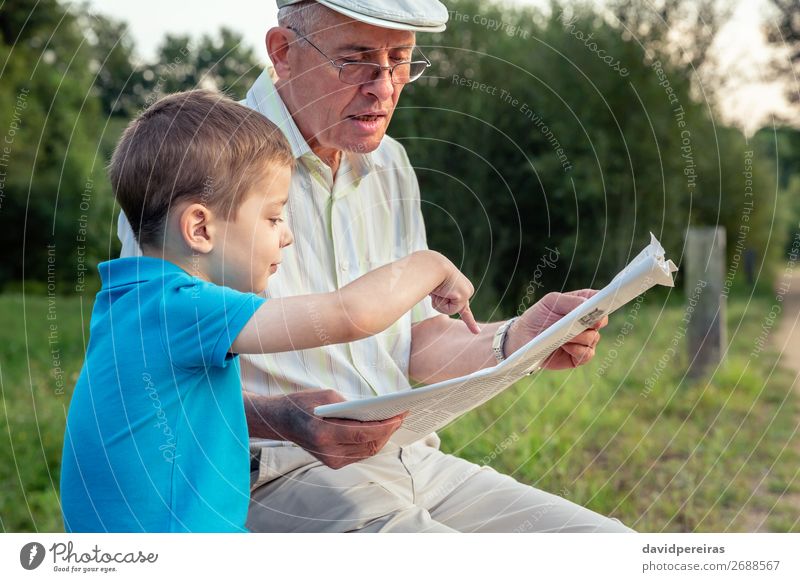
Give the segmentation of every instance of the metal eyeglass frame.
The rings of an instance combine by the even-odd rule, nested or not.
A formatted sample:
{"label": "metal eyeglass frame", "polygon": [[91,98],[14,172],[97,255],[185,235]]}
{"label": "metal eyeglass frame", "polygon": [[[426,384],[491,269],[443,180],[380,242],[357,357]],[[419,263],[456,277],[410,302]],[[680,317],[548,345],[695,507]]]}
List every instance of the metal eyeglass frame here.
{"label": "metal eyeglass frame", "polygon": [[[351,85],[356,85],[365,84],[376,80],[381,70],[388,70],[393,84],[400,85],[411,83],[419,79],[424,73],[426,69],[432,66],[431,62],[418,47],[414,47],[420,54],[425,61],[404,61],[391,66],[384,66],[376,63],[360,62],[338,64],[320,49],[303,34],[291,27],[286,27],[293,31],[296,35],[303,39],[328,60],[331,65],[339,69],[339,80],[343,83]],[[371,80],[358,83],[351,83],[342,79],[343,73],[345,68],[354,66],[363,68],[368,67],[378,70],[378,75],[373,76]],[[410,65],[424,63],[425,67],[418,75],[404,82],[395,82],[393,74],[396,67],[403,65]]]}

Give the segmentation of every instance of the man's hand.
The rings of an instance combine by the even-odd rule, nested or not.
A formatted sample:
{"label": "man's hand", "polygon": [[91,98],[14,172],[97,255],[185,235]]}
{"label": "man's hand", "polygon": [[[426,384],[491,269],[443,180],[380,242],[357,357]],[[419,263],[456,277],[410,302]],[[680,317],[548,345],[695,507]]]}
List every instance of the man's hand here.
{"label": "man's hand", "polygon": [[[549,293],[522,314],[518,320],[511,325],[505,346],[506,357],[510,355],[544,330],[598,292],[590,288],[566,293]],[[591,328],[584,331],[555,351],[543,364],[545,369],[556,370],[574,368],[590,361],[594,356],[596,346],[600,339],[599,329],[607,325],[609,319],[605,316]]]}
{"label": "man's hand", "polygon": [[315,390],[298,392],[285,397],[283,404],[283,414],[285,430],[284,438],[297,444],[330,468],[338,469],[376,454],[381,450],[395,431],[401,426],[405,415],[399,415],[386,420],[365,422],[351,420],[322,418],[315,415],[313,411],[317,406],[345,401],[335,390]]}

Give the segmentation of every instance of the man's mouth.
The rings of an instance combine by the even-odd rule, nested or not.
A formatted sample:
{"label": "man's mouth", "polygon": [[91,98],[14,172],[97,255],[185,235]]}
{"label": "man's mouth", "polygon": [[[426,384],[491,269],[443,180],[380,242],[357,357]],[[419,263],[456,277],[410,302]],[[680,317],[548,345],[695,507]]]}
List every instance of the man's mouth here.
{"label": "man's mouth", "polygon": [[384,110],[367,110],[359,113],[347,116],[350,119],[356,120],[362,122],[373,122],[381,120],[383,118],[387,117],[388,113]]}

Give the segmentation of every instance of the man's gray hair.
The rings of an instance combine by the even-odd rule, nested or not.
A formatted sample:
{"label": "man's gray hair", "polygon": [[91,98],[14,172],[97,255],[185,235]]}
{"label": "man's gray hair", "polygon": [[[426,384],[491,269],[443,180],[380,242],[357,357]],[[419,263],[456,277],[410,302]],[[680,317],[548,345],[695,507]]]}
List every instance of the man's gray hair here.
{"label": "man's gray hair", "polygon": [[313,0],[308,0],[280,8],[277,17],[279,26],[290,28],[303,35],[309,35],[319,31],[325,26],[330,9],[323,5]]}

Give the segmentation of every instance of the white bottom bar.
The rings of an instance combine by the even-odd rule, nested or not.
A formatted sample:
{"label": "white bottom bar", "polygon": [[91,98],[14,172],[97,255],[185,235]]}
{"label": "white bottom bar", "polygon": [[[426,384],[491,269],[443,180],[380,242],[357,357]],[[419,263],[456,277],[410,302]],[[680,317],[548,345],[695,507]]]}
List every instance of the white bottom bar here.
{"label": "white bottom bar", "polygon": [[[169,576],[188,581],[205,581],[224,576],[224,582],[263,580],[271,582],[297,580],[344,581],[475,580],[505,581],[512,580],[743,580],[800,581],[800,534],[640,534],[422,535],[368,535],[356,536],[312,534],[150,535],[115,534],[5,534],[0,537],[0,574],[3,580],[57,580],[90,578],[109,580],[165,580]],[[26,570],[23,563],[30,567],[38,562],[36,569]]]}

